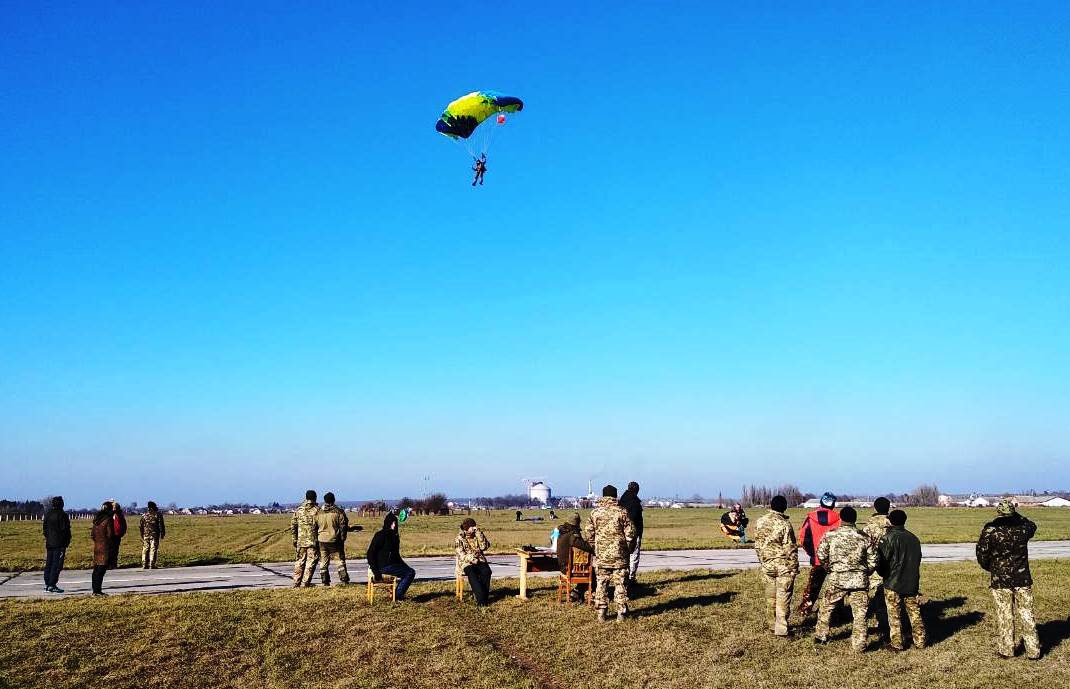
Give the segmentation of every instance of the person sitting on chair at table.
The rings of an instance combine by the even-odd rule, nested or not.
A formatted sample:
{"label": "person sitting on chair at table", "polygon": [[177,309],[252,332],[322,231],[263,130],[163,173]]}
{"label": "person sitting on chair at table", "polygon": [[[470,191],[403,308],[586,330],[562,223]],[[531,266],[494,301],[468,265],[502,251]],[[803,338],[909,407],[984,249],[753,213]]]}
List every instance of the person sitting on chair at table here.
{"label": "person sitting on chair at table", "polygon": [[489,540],[477,526],[475,520],[469,517],[463,521],[455,541],[455,550],[458,568],[467,576],[472,591],[478,606],[484,606],[488,604],[491,577],[491,569],[487,561],[485,552],[490,546]]}
{"label": "person sitting on chair at table", "polygon": [[[594,549],[583,537],[580,527],[581,519],[579,514],[574,514],[569,520],[559,526],[560,534],[557,541],[557,555],[561,572],[567,574],[572,547],[593,555]],[[570,599],[575,601],[580,599],[580,592],[575,588],[570,594]],[[592,564],[592,578],[593,576],[593,562]]]}
{"label": "person sitting on chair at table", "polygon": [[374,534],[366,553],[367,561],[376,582],[382,581],[382,574],[394,576],[398,578],[396,593],[396,600],[403,600],[409,587],[414,580],[416,574],[415,570],[404,562],[400,555],[400,545],[399,522],[397,516],[392,512],[388,512],[384,519],[384,527]]}

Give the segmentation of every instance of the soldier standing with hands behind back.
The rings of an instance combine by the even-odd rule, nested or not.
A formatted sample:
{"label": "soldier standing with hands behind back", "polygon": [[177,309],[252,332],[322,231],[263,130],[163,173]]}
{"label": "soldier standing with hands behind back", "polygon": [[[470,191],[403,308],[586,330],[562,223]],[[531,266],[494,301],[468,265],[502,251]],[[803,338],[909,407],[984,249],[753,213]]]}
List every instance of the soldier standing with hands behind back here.
{"label": "soldier standing with hands behind back", "polygon": [[767,620],[771,629],[776,636],[786,637],[790,635],[788,621],[794,582],[799,570],[798,551],[794,532],[789,519],[784,513],[787,507],[786,497],[778,495],[770,502],[771,510],[756,522],[754,544],[764,578],[767,603]]}
{"label": "soldier standing with hands behind back", "polygon": [[141,516],[139,523],[139,530],[142,541],[142,569],[156,569],[159,541],[165,537],[165,527],[164,518],[154,501],[148,501],[146,513]]}
{"label": "soldier standing with hands behind back", "polygon": [[[998,634],[997,653],[1004,658],[1013,657],[1020,641],[1024,642],[1027,658],[1035,660],[1042,656],[1032,608],[1033,601],[1032,582],[1028,559],[1028,542],[1036,532],[1036,524],[1018,513],[1012,500],[1004,497],[997,505],[997,518],[984,526],[976,546],[976,558],[979,565],[991,574],[991,587],[996,609]],[[1017,635],[1015,628],[1016,616],[1019,626]]]}
{"label": "soldier standing with hands behind back", "polygon": [[[871,548],[876,552],[880,541],[888,531],[890,526],[888,516],[890,508],[890,501],[885,497],[878,497],[873,502],[874,514],[870,516],[862,530],[870,539]],[[880,594],[882,589],[882,577],[879,573],[875,572],[870,574],[868,593],[870,610],[876,618],[881,598]],[[874,622],[879,626],[879,619]]]}
{"label": "soldier standing with hands behind back", "polygon": [[316,500],[317,495],[315,490],[307,490],[305,496],[305,500],[296,510],[291,520],[291,532],[296,553],[293,587],[312,587],[311,581],[314,574],[319,557],[318,546],[318,529],[316,520],[319,510]]}
{"label": "soldier standing with hands behind back", "polygon": [[854,651],[861,652],[865,650],[867,639],[868,575],[876,569],[877,561],[875,552],[871,547],[869,538],[856,527],[857,514],[853,508],[848,506],[839,511],[840,526],[824,535],[818,548],[817,557],[828,572],[815,629],[815,643],[826,644],[830,628],[831,616],[836,606],[845,599],[852,609],[853,627],[851,646]]}
{"label": "soldier standing with hands behind back", "polygon": [[324,496],[324,504],[316,515],[317,541],[321,561],[321,583],[325,586],[330,585],[329,567],[332,559],[337,561],[337,572],[341,585],[347,585],[349,581],[349,576],[346,565],[345,552],[345,541],[350,528],[347,515],[343,509],[335,505],[335,495],[331,492],[327,492]]}
{"label": "soldier standing with hands behind back", "polygon": [[617,607],[617,622],[623,622],[627,613],[629,599],[625,581],[636,536],[636,530],[625,510],[618,505],[616,486],[608,485],[603,488],[602,495],[589,517],[584,534],[588,542],[593,542],[597,578],[595,594],[595,605],[598,612],[598,622],[605,622],[608,605],[606,587],[614,586],[614,601]]}

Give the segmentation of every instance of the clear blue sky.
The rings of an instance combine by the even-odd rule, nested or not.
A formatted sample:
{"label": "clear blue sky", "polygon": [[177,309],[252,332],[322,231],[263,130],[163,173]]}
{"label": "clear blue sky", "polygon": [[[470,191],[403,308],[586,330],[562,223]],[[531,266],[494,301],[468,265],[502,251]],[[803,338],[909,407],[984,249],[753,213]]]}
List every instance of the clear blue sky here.
{"label": "clear blue sky", "polygon": [[[110,496],[142,502],[297,499],[308,486],[353,500],[443,490],[454,497],[519,491],[521,477],[543,476],[559,494],[637,478],[647,494],[736,493],[742,483],[796,482],[807,491],[902,492],[925,480],[955,491],[1066,487],[1070,485],[1070,15],[1066,3],[942,3],[930,8],[848,3],[802,10],[744,3],[482,3],[454,13],[440,3],[345,3],[311,10],[270,3],[65,7],[5,2],[0,20],[0,494],[25,498],[61,492],[78,505]],[[466,155],[432,128],[445,102],[480,87],[524,97],[526,110],[507,124],[491,151],[485,187],[472,190]]]}

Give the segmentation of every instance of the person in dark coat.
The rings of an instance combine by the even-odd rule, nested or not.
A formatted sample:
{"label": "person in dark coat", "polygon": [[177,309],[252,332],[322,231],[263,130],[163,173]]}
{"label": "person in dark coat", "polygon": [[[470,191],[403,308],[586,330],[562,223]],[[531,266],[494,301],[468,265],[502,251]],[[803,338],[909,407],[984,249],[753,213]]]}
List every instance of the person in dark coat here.
{"label": "person in dark coat", "polygon": [[894,510],[886,516],[890,525],[878,542],[877,549],[877,571],[883,579],[882,584],[888,619],[890,644],[895,651],[905,650],[902,634],[901,610],[905,609],[910,622],[914,648],[924,648],[926,641],[926,633],[918,599],[922,553],[920,541],[915,535],[904,528],[908,516],[901,510]]}
{"label": "person in dark coat", "polygon": [[997,505],[997,518],[985,525],[976,546],[976,558],[979,565],[991,574],[991,587],[996,610],[997,628],[997,653],[1004,658],[1013,657],[1020,642],[1024,642],[1027,658],[1036,660],[1042,656],[1032,607],[1033,603],[1032,579],[1028,559],[1028,542],[1036,532],[1036,524],[1018,513],[1014,501],[1004,497]]}
{"label": "person in dark coat", "polygon": [[43,519],[43,532],[46,548],[46,563],[44,573],[45,592],[64,593],[58,586],[58,579],[64,563],[65,553],[71,542],[71,529],[69,516],[64,510],[64,501],[61,495],[51,499],[51,507]]}
{"label": "person in dark coat", "polygon": [[[567,521],[558,526],[560,534],[557,541],[557,555],[559,563],[559,568],[562,573],[567,573],[571,552],[573,548],[593,554],[593,546],[584,539],[580,527],[581,519],[579,514],[575,514]],[[579,600],[580,594],[578,590],[572,590],[569,596],[574,600]],[[594,569],[592,562],[592,574]]]}
{"label": "person in dark coat", "polygon": [[627,488],[618,500],[619,507],[624,508],[635,527],[637,535],[630,555],[627,575],[625,583],[628,587],[634,585],[640,560],[643,531],[643,510],[642,503],[638,495],[640,486],[637,482],[633,481],[628,484]]}
{"label": "person in dark coat", "polygon": [[107,595],[102,592],[102,584],[104,576],[112,559],[113,547],[117,547],[118,539],[115,534],[115,523],[112,502],[108,501],[104,503],[93,519],[91,538],[93,542],[93,556],[92,589],[93,595]]}
{"label": "person in dark coat", "polygon": [[375,581],[382,581],[382,574],[394,576],[398,578],[396,593],[397,600],[403,600],[407,590],[415,578],[416,573],[414,569],[407,565],[400,556],[400,546],[399,523],[396,516],[391,512],[385,516],[383,528],[375,533],[371,541],[366,554],[367,560]]}

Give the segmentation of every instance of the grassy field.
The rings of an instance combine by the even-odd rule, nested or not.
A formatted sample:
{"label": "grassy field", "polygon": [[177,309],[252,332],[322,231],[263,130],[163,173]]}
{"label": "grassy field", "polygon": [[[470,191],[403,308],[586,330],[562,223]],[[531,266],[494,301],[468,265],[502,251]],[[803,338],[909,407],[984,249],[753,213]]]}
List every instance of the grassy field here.
{"label": "grassy field", "polygon": [[[184,566],[202,564],[284,561],[293,558],[288,517],[280,515],[246,515],[226,517],[194,516],[168,516],[168,534],[160,549],[161,566]],[[718,532],[719,511],[708,509],[650,509],[645,512],[644,549],[738,548]],[[975,540],[984,523],[994,517],[994,510],[921,508],[908,510],[908,526],[926,543],[966,542]],[[517,522],[511,510],[475,514],[491,540],[495,553],[526,544],[547,544],[554,523],[531,521],[548,513],[536,510],[525,513],[526,521]],[[44,553],[40,522],[0,522],[0,571],[20,571],[42,569]],[[402,526],[402,549],[407,556],[451,553],[453,539],[462,517],[416,517]],[[1070,510],[1038,508],[1025,513],[1038,523],[1037,540],[1070,540]],[[89,521],[75,520],[73,543],[67,554],[67,568],[82,568],[90,566]],[[352,519],[366,530],[351,535],[347,550],[351,557],[362,557],[373,532],[381,526],[381,519]],[[136,517],[130,520],[131,533],[122,541],[120,566],[134,566],[141,560]],[[796,528],[804,513],[801,509],[788,511]],[[751,510],[753,520],[764,511]],[[560,514],[565,517],[572,512],[562,510]]]}
{"label": "grassy field", "polygon": [[360,587],[5,602],[0,602],[0,687],[291,687],[297,684],[368,689],[440,689],[447,687],[506,689],[741,687],[898,687],[1069,686],[1070,678],[1070,561],[1042,561],[1034,564],[1037,619],[1046,656],[1039,661],[996,659],[992,643],[992,603],[983,574],[972,564],[943,564],[923,567],[924,608],[932,646],[899,654],[882,649],[874,639],[867,654],[854,654],[848,649],[849,621],[840,620],[830,645],[816,648],[811,641],[812,627],[804,624],[794,640],[778,640],[763,631],[762,588],[756,572],[667,572],[644,576],[644,589],[633,603],[633,618],[624,625],[598,625],[591,610],[553,603],[550,581],[540,580],[529,603],[516,600],[516,580],[495,581],[494,601],[485,612],[453,600],[449,583],[416,584],[406,603],[366,605]]}

